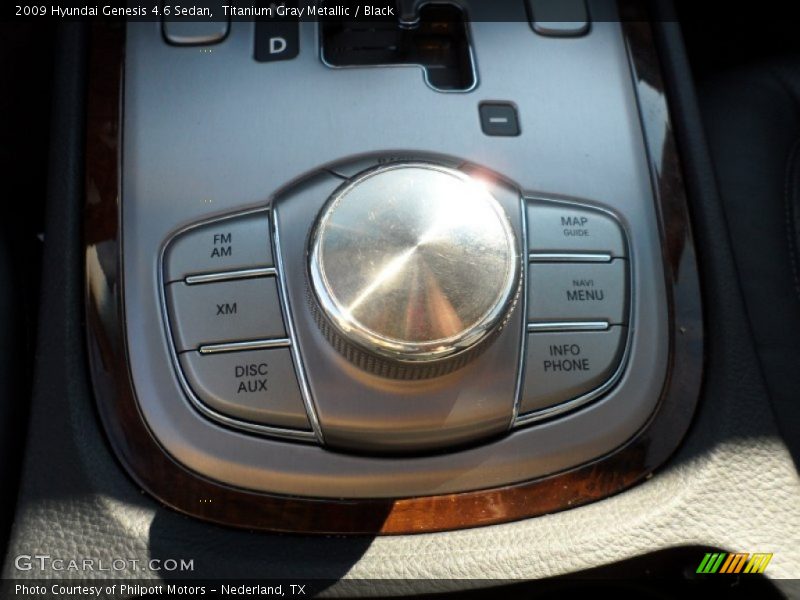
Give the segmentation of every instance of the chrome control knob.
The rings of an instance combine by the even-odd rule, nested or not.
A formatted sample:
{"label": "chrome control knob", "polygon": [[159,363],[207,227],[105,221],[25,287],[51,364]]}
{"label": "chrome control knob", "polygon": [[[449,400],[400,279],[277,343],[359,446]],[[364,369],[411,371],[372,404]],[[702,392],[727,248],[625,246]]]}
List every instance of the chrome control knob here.
{"label": "chrome control knob", "polygon": [[338,351],[361,368],[389,378],[418,379],[442,375],[460,367],[477,355],[503,326],[515,303],[519,291],[520,261],[516,235],[503,208],[484,184],[461,171],[429,163],[397,163],[365,172],[335,192],[319,216],[311,240],[309,263],[313,310],[323,333]]}

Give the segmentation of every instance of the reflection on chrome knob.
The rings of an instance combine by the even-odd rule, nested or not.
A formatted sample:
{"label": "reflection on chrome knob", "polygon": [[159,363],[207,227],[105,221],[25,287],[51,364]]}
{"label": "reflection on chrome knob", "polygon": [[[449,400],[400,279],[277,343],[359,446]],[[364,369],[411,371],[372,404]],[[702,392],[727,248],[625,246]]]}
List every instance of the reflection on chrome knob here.
{"label": "reflection on chrome knob", "polygon": [[501,205],[483,183],[458,170],[427,163],[397,163],[372,170],[355,178],[334,193],[319,217],[311,241],[309,268],[315,316],[324,334],[337,350],[362,368],[382,376],[415,380],[447,373],[463,365],[485,348],[507,319],[519,291],[520,265],[516,236]]}

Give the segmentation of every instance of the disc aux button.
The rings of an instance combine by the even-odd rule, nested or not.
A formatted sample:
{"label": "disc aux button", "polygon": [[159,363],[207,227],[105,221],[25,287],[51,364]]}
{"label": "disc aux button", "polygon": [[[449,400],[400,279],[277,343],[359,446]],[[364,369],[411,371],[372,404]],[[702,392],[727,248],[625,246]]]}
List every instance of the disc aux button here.
{"label": "disc aux button", "polygon": [[528,334],[528,344],[525,371],[525,383],[520,409],[521,414],[549,407],[574,399],[600,387],[612,377],[618,367],[627,328],[614,325],[605,331],[534,333]]}
{"label": "disc aux button", "polygon": [[276,348],[261,350],[205,355],[195,352],[184,353],[179,357],[184,374],[196,396],[206,405],[224,415],[251,422],[272,426],[306,430],[310,429],[309,423],[293,366],[290,348]]}

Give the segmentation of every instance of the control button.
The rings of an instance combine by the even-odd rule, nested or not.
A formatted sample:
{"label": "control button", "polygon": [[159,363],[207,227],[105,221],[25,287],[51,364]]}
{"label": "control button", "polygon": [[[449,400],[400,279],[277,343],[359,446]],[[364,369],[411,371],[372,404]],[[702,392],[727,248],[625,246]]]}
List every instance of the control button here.
{"label": "control button", "polygon": [[520,278],[519,250],[515,233],[502,205],[486,186],[482,186],[464,172],[429,163],[395,163],[373,170],[337,190],[319,216],[308,254],[311,288],[321,317],[316,320],[325,336],[337,350],[362,369],[388,378],[417,379],[439,376],[464,365],[495,339],[514,305]]}
{"label": "control button", "polygon": [[203,273],[240,270],[273,266],[268,216],[264,211],[254,214],[222,220],[191,229],[177,237],[170,245],[167,251],[165,265],[165,278],[167,282],[182,280],[188,275]]}
{"label": "control button", "polygon": [[274,277],[259,278],[193,285],[181,282],[170,284],[168,290],[170,317],[177,351],[196,350],[202,345],[234,341],[285,338],[286,334],[281,314],[277,285]]}
{"label": "control button", "polygon": [[299,24],[296,20],[277,18],[272,19],[256,20],[255,27],[255,40],[254,59],[259,62],[269,62],[294,59],[299,53]]}
{"label": "control button", "polygon": [[327,169],[340,177],[351,179],[368,170],[405,162],[430,162],[456,169],[463,165],[463,161],[421,152],[400,152],[381,155],[370,155],[354,160],[349,160],[332,166]]}
{"label": "control button", "polygon": [[479,107],[481,126],[484,134],[491,136],[518,136],[520,133],[520,127],[516,107],[510,103],[482,103]]}
{"label": "control button", "polygon": [[221,42],[227,36],[229,29],[229,24],[228,20],[220,21],[194,21],[172,20],[163,22],[162,27],[164,38],[168,43],[179,46],[209,45]]}
{"label": "control button", "polygon": [[529,269],[529,297],[528,316],[530,321],[541,322],[597,321],[606,321],[612,324],[625,324],[626,292],[626,262],[622,259],[616,259],[608,263],[531,263]]}
{"label": "control button", "polygon": [[520,408],[520,414],[549,407],[576,398],[597,388],[607,381],[615,372],[622,354],[622,348],[626,327],[612,326],[607,331],[540,333],[528,333],[528,344],[525,367],[525,383]]}
{"label": "control button", "polygon": [[607,254],[613,257],[625,257],[626,253],[622,229],[612,217],[600,211],[566,204],[544,204],[528,203],[527,209],[529,250],[534,253],[594,253]]}
{"label": "control button", "polygon": [[292,363],[291,351],[287,348],[207,355],[191,352],[180,355],[180,361],[186,378],[197,397],[210,407],[227,416],[267,425],[308,430],[310,426]]}
{"label": "control button", "polygon": [[173,6],[171,15],[165,15],[162,24],[162,30],[165,40],[170,44],[183,46],[215,44],[221,42],[229,33],[229,19],[225,16],[222,3],[214,0],[196,0],[191,7],[183,7],[187,10],[186,15],[175,12],[179,7]]}
{"label": "control button", "polygon": [[563,37],[571,37],[583,35],[589,30],[589,18],[585,0],[527,0],[527,4],[532,28],[537,33],[544,36]]}

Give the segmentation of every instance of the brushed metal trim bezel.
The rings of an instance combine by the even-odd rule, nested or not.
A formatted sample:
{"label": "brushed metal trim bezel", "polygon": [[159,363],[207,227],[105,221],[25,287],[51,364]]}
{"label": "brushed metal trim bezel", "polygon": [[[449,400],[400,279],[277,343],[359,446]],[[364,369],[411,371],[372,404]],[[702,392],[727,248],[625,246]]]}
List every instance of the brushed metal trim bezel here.
{"label": "brushed metal trim bezel", "polygon": [[350,178],[335,190],[315,219],[308,245],[308,273],[311,290],[325,317],[341,337],[368,353],[407,365],[421,365],[454,358],[470,350],[489,338],[513,307],[523,265],[518,252],[519,241],[504,209],[491,192],[487,189],[487,199],[503,228],[510,253],[508,270],[502,289],[498,294],[493,307],[465,332],[452,337],[413,344],[393,340],[354,324],[345,314],[330,290],[321,255],[322,231],[336,206],[348,193],[366,180],[393,171],[412,168],[434,171],[453,177],[471,186],[476,182],[468,173],[432,162],[420,161],[396,161],[367,169]]}
{"label": "brushed metal trim bezel", "polygon": [[188,285],[196,285],[217,282],[274,276],[278,273],[274,267],[266,267],[264,268],[259,268],[220,272],[208,273],[187,276],[183,281]]}
{"label": "brushed metal trim bezel", "polygon": [[[290,317],[286,314],[286,304],[282,289],[279,258],[274,259],[278,276],[276,276],[283,315],[286,325],[289,344],[293,357],[294,368],[312,431],[296,430],[249,422],[225,415],[206,405],[194,392],[187,380],[180,365],[179,356],[175,346],[166,297],[165,264],[167,250],[174,239],[187,232],[211,223],[217,223],[238,217],[263,214],[272,229],[273,220],[270,207],[261,207],[207,218],[176,230],[164,242],[160,250],[157,270],[160,310],[165,329],[166,343],[174,371],[185,396],[193,407],[204,416],[217,423],[232,428],[275,438],[311,443],[321,443],[321,437],[318,432],[318,423],[307,391],[305,374],[295,358],[296,351]],[[276,251],[275,239],[271,236],[272,252]]]}
{"label": "brushed metal trim bezel", "polygon": [[[172,362],[181,385],[192,405],[207,417],[224,425],[250,432],[277,438],[323,444],[321,429],[312,400],[306,374],[295,338],[290,308],[284,292],[285,283],[280,252],[279,235],[273,207],[262,207],[208,218],[180,229],[169,236],[162,247],[158,270],[162,316],[165,323]],[[210,344],[197,349],[202,354],[251,350],[275,347],[287,347],[291,350],[296,375],[312,431],[295,430],[258,424],[226,416],[205,405],[192,390],[181,369],[177,352],[172,341],[172,332],[168,314],[164,273],[164,262],[169,245],[175,238],[191,230],[209,224],[263,212],[269,224],[275,267],[270,267],[187,276],[184,281],[196,284],[245,278],[275,276],[278,284],[279,296],[288,336],[280,340],[251,340],[226,344]],[[612,218],[622,229],[626,253],[627,317],[625,342],[620,362],[611,377],[600,386],[580,396],[553,406],[522,414],[519,413],[525,386],[524,375],[528,336],[532,332],[585,332],[608,330],[609,324],[605,322],[568,321],[556,323],[541,323],[524,321],[516,387],[516,394],[509,431],[573,411],[605,395],[621,378],[627,366],[633,332],[630,325],[634,306],[633,263],[627,231],[618,217],[611,211],[592,204],[574,200],[558,199],[520,193],[523,230],[523,248],[527,247],[528,221],[526,208],[529,203],[557,204],[599,211]],[[608,262],[602,253],[558,253],[556,260],[537,260],[546,255],[529,253],[521,272],[514,277],[512,284],[521,277],[520,307],[527,316],[528,295],[527,282],[527,266],[534,262]],[[420,161],[398,161],[368,169],[349,179],[334,193],[323,211],[339,196],[358,181],[377,172],[410,165],[431,167],[445,171],[455,171],[447,167]],[[312,234],[312,249],[317,236],[318,226],[322,219],[318,219]],[[511,287],[511,297],[517,285]]]}
{"label": "brushed metal trim bezel", "polygon": [[[633,338],[633,314],[635,302],[635,282],[634,267],[635,262],[630,243],[630,234],[623,222],[614,212],[607,208],[593,204],[570,199],[550,198],[535,194],[527,194],[522,192],[524,206],[533,203],[567,206],[598,211],[612,219],[620,228],[623,234],[625,256],[627,297],[626,316],[626,333],[622,355],[614,372],[602,385],[580,396],[552,406],[518,415],[524,389],[524,364],[526,356],[522,358],[523,371],[521,375],[522,384],[515,405],[516,418],[512,430],[568,413],[582,407],[603,396],[611,390],[622,377],[626,370]],[[561,329],[547,328],[555,323],[528,322],[524,336],[523,352],[527,353],[527,339],[533,325],[533,332],[570,332],[607,330],[610,325],[603,322],[604,327],[600,327],[601,322],[583,322],[577,321],[560,323]],[[570,262],[581,263],[586,253],[559,253],[559,263]],[[576,260],[570,261],[562,260],[568,256],[574,256]],[[540,262],[532,259],[533,253],[529,254],[529,263]],[[523,216],[527,228],[527,209]],[[527,287],[524,291],[527,299]]]}

